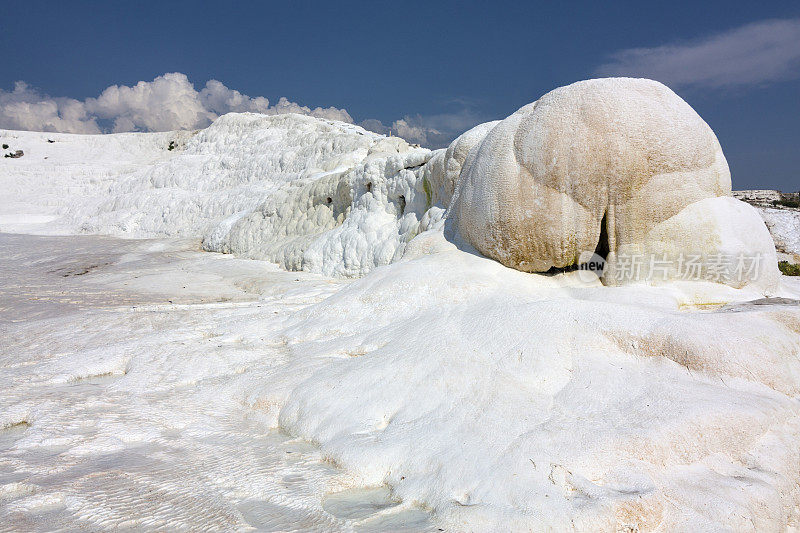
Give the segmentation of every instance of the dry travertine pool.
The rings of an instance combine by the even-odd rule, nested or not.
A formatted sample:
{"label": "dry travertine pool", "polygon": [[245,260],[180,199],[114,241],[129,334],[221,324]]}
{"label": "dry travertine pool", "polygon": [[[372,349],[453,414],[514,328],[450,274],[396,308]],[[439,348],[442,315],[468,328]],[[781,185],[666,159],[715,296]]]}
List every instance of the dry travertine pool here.
{"label": "dry travertine pool", "polygon": [[[0,234],[0,337],[0,530],[107,529],[343,530],[385,531],[434,529],[428,512],[402,503],[384,486],[363,487],[329,460],[316,445],[269,427],[257,409],[238,395],[250,380],[258,380],[285,356],[280,345],[261,345],[255,337],[230,331],[237,320],[267,320],[320,299],[338,286],[336,282],[303,274],[284,272],[269,264],[196,251],[197,242],[136,241],[99,237],[40,237]],[[301,294],[293,294],[301,279],[305,288]]]}

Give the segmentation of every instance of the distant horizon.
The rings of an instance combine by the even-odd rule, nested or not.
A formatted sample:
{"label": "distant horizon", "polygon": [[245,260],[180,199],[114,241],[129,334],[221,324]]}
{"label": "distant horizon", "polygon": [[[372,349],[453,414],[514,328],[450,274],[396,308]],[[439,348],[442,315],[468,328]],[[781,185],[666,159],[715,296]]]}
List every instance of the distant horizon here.
{"label": "distant horizon", "polygon": [[211,3],[176,1],[167,12],[158,4],[145,2],[134,7],[83,2],[68,7],[33,1],[16,8],[14,20],[0,20],[0,43],[8,53],[0,77],[0,128],[87,133],[205,128],[217,116],[234,110],[271,113],[296,112],[351,122],[380,133],[391,132],[414,143],[437,149],[478,123],[502,119],[551,90],[582,79],[611,76],[648,77],[663,82],[686,100],[715,131],[730,166],[734,190],[761,189],[795,192],[800,188],[800,124],[800,6],[787,1],[755,6],[744,2],[676,3],[668,9],[623,2],[601,7],[589,2],[569,6],[500,3],[465,6],[461,3],[343,4],[268,5],[242,2],[223,13]]}

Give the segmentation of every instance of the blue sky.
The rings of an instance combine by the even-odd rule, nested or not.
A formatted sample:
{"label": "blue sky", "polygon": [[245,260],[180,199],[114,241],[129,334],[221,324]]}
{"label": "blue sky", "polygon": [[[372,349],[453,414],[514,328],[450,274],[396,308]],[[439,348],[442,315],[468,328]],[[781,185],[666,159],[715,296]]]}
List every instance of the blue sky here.
{"label": "blue sky", "polygon": [[[598,75],[645,75],[665,82],[687,100],[716,131],[731,166],[735,188],[800,188],[800,3],[794,2],[456,2],[173,2],[47,3],[31,1],[15,4],[12,16],[0,17],[0,48],[4,62],[0,74],[0,107],[19,100],[45,102],[57,97],[60,125],[88,110],[102,129],[154,129],[163,123],[124,108],[109,96],[70,108],[66,99],[96,99],[110,85],[132,86],[141,80],[149,82],[166,73],[182,72],[200,92],[208,80],[220,80],[226,89],[250,96],[244,108],[218,105],[201,117],[194,110],[189,124],[226,110],[263,109],[254,97],[265,96],[273,107],[282,95],[301,106],[344,109],[356,123],[369,119],[373,127],[407,127],[408,134],[435,146],[477,122],[504,117],[555,87]],[[202,106],[221,94],[221,90],[204,93]]]}

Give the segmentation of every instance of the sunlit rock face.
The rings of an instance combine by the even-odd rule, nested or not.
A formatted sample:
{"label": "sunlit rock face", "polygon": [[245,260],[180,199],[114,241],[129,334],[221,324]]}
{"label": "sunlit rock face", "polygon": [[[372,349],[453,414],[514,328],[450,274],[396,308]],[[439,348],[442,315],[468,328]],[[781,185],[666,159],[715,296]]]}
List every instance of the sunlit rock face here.
{"label": "sunlit rock face", "polygon": [[422,169],[422,178],[428,181],[432,197],[432,203],[446,206],[450,204],[457,184],[466,160],[471,152],[500,121],[499,120],[479,124],[455,138],[446,149],[438,150],[428,163]]}
{"label": "sunlit rock face", "polygon": [[[519,271],[542,272],[578,264],[582,253],[601,250],[608,255],[609,272],[615,272],[622,251],[627,255],[655,254],[670,261],[680,261],[682,256],[765,254],[758,275],[748,277],[768,287],[777,281],[774,247],[759,217],[741,214],[749,209],[731,198],[730,171],[714,132],[688,104],[663,84],[647,79],[607,78],[579,82],[554,90],[522,108],[492,128],[465,159],[450,209],[450,222],[461,238],[485,255]],[[736,234],[726,230],[726,216],[738,217]],[[681,213],[701,200],[706,202],[687,213]],[[675,278],[677,270],[663,276],[667,279]],[[607,284],[621,281],[607,275]],[[743,281],[734,279],[730,284],[741,285]],[[704,215],[709,209],[714,221]]]}

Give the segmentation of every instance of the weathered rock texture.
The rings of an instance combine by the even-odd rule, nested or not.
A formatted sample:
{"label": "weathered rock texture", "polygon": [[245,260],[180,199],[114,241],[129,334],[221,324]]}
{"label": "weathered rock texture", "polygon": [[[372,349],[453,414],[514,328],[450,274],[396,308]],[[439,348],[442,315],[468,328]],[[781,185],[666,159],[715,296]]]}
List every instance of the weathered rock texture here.
{"label": "weathered rock texture", "polygon": [[[483,254],[520,271],[540,272],[575,265],[583,252],[599,250],[607,254],[612,273],[620,254],[666,254],[676,262],[682,254],[732,254],[767,253],[766,262],[774,265],[774,248],[761,220],[750,207],[730,198],[731,186],[729,168],[714,132],[687,103],[661,83],[644,79],[610,78],[578,82],[551,92],[497,124],[465,159],[450,210],[450,222],[461,238]],[[773,265],[760,273],[760,281],[769,286],[777,281],[777,270]],[[736,234],[728,230],[727,216],[738,217]]]}
{"label": "weathered rock texture", "polygon": [[800,208],[794,207],[798,204],[800,193],[784,193],[774,190],[744,190],[733,192],[734,197],[749,203],[755,207],[763,219],[773,238],[778,255],[778,260],[785,260],[791,263],[800,264]]}

